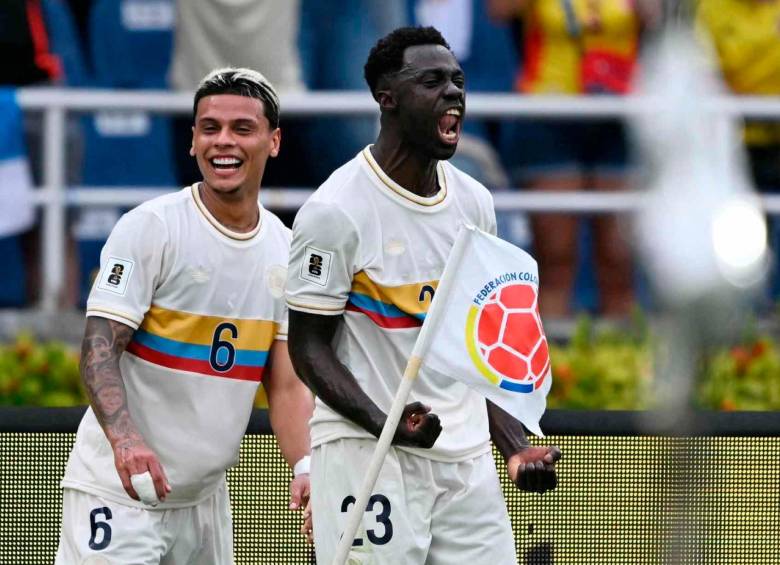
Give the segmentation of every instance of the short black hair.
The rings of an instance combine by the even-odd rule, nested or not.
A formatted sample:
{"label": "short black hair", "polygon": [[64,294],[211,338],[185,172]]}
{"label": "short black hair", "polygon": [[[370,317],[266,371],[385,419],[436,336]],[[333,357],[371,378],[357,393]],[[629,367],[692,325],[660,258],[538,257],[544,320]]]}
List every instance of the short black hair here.
{"label": "short black hair", "polygon": [[228,67],[214,70],[201,80],[194,97],[193,112],[193,121],[196,115],[198,103],[202,98],[213,95],[226,94],[233,94],[258,99],[263,103],[264,114],[270,124],[271,129],[276,129],[279,125],[280,104],[278,96],[272,84],[260,73],[251,69]]}
{"label": "short black hair", "polygon": [[383,75],[399,71],[403,64],[403,53],[409,47],[421,45],[439,45],[451,50],[450,46],[438,30],[433,27],[400,27],[379,40],[371,50],[364,67],[364,76],[373,96],[379,80]]}

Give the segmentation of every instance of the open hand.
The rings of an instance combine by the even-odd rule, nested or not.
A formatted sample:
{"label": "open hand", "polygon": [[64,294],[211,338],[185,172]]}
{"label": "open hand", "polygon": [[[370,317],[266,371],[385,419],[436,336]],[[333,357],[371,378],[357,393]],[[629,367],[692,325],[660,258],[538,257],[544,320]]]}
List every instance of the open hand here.
{"label": "open hand", "polygon": [[432,447],[441,432],[442,428],[439,418],[436,414],[430,413],[431,407],[418,402],[414,402],[407,405],[404,409],[393,439],[393,444],[406,446],[428,448]]}
{"label": "open hand", "polygon": [[507,462],[509,476],[518,488],[525,491],[543,493],[555,489],[558,482],[555,464],[561,459],[561,450],[556,446],[530,446],[511,456]]}

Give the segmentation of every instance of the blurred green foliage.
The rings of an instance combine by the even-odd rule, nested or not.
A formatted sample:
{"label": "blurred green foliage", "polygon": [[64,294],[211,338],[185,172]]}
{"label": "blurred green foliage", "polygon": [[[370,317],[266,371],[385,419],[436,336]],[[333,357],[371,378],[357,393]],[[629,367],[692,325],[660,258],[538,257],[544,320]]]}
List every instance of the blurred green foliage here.
{"label": "blurred green foliage", "polygon": [[[653,387],[654,341],[647,322],[643,315],[637,311],[628,327],[596,329],[592,320],[586,317],[579,319],[570,341],[565,344],[551,346],[553,383],[547,405],[552,408],[642,410],[656,408]],[[759,333],[754,327],[748,329],[739,343],[709,352],[700,359],[694,402],[698,408],[716,410],[780,410],[780,350],[773,336]]]}
{"label": "blurred green foliage", "polygon": [[38,342],[29,333],[21,333],[14,342],[0,345],[0,405],[69,406],[83,404],[88,402],[80,382],[79,369],[79,358],[77,352],[63,343],[54,341],[43,343]]}
{"label": "blurred green foliage", "polygon": [[[636,313],[630,324],[621,327],[607,326],[600,328],[588,317],[580,318],[568,343],[551,345],[553,384],[547,401],[550,408],[609,410],[640,410],[654,408],[653,385],[654,341],[648,324],[642,313]],[[720,410],[780,410],[780,349],[773,338],[750,329],[738,344],[713,351],[702,360],[697,378],[696,403],[701,408]],[[12,343],[0,344],[0,405],[66,406],[84,404],[88,401],[80,382],[78,351],[60,342],[39,342],[27,333],[22,333]],[[259,392],[256,405],[265,406],[264,394]]]}
{"label": "blurred green foliage", "polygon": [[587,317],[580,318],[568,344],[552,344],[550,348],[552,362],[553,382],[547,405],[552,408],[618,410],[639,410],[652,408],[652,369],[653,353],[647,323],[641,313],[636,313],[628,329],[608,328],[597,331],[591,319]]}
{"label": "blurred green foliage", "polygon": [[704,377],[699,379],[698,398],[703,407],[722,410],[780,410],[780,353],[776,342],[768,336],[759,336],[754,339],[746,340],[730,348],[715,352],[706,362]]}

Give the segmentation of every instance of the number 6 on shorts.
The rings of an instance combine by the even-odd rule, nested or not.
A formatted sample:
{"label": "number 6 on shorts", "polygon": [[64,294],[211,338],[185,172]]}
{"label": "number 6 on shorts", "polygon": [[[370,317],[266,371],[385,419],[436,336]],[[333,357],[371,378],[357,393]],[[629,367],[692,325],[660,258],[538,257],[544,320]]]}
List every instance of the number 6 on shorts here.
{"label": "number 6 on shorts", "polygon": [[[91,536],[88,543],[90,549],[97,551],[105,549],[110,543],[112,535],[112,531],[110,526],[107,521],[112,519],[112,513],[109,507],[101,507],[93,509],[90,513],[90,524]],[[102,514],[106,521],[97,521],[97,516]],[[97,542],[98,531],[102,532],[101,540]]]}

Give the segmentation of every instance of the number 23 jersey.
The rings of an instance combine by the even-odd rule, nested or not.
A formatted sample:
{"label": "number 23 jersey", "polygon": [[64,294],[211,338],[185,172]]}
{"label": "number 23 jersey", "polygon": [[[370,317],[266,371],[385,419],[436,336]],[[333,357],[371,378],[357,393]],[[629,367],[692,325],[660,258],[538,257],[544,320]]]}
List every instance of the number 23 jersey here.
{"label": "number 23 jersey", "polygon": [[[387,414],[389,410],[460,226],[467,223],[494,234],[496,229],[492,198],[483,186],[445,161],[437,165],[439,191],[433,197],[420,197],[397,184],[384,173],[367,148],[335,172],[302,207],[295,220],[287,287],[287,303],[291,309],[318,315],[343,315],[344,322],[335,336],[334,349],[339,360],[350,370],[365,393]],[[441,420],[443,430],[432,449],[401,448],[439,461],[459,461],[472,458],[490,450],[485,399],[453,379],[427,372],[424,366],[413,386],[408,402],[419,401],[431,407]],[[311,425],[312,447],[341,438],[370,438],[374,437],[317,398]]]}
{"label": "number 23 jersey", "polygon": [[[276,216],[260,207],[260,223],[251,233],[235,233],[225,228],[209,213],[199,196],[197,185],[150,201],[124,215],[113,230],[101,254],[101,271],[93,286],[87,304],[87,316],[97,316],[120,322],[136,330],[120,361],[130,414],[146,441],[162,463],[173,491],[158,508],[193,505],[211,495],[224,479],[226,469],[237,463],[239,448],[274,339],[286,340],[287,312],[283,293],[289,250],[290,232]],[[131,505],[141,505],[126,495],[115,468],[112,450],[90,407],[82,420],[62,485]]]}

